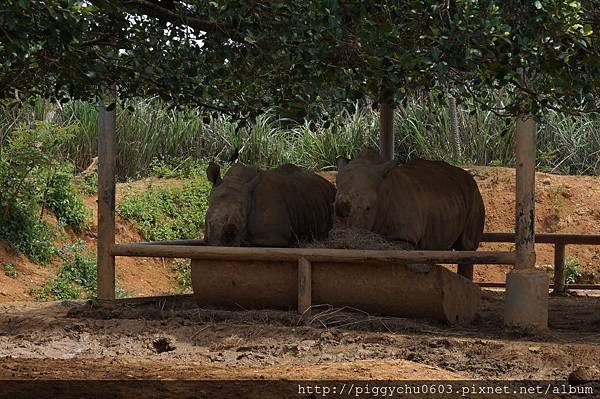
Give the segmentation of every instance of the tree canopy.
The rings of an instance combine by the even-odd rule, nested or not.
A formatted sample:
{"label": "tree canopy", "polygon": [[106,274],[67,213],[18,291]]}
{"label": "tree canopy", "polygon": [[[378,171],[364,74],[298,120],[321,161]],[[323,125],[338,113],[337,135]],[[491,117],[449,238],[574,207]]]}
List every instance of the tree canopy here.
{"label": "tree canopy", "polygon": [[35,95],[65,99],[90,99],[110,87],[116,87],[120,98],[157,95],[175,105],[190,104],[240,115],[260,112],[268,107],[279,106],[304,112],[321,102],[330,103],[368,97],[395,103],[411,92],[439,87],[454,92],[456,96],[473,96],[489,108],[496,104],[488,98],[492,91],[501,87],[514,93],[503,110],[510,113],[531,112],[554,108],[571,112],[598,110],[600,83],[600,1],[539,0],[533,1],[501,0],[420,0],[398,1],[318,0],[299,2],[269,0],[4,0],[0,8],[0,97],[7,102]]}

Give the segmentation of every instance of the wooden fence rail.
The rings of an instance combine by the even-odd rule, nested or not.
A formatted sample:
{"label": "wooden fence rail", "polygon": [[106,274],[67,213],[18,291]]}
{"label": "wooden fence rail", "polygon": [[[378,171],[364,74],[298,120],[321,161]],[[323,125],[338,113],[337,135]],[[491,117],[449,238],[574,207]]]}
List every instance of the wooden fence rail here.
{"label": "wooden fence rail", "polygon": [[[554,244],[554,277],[553,292],[556,294],[564,293],[566,289],[565,280],[565,246],[569,244],[572,245],[600,245],[600,235],[574,234],[551,233],[535,234],[535,244]],[[515,233],[506,233],[491,232],[483,234],[483,242],[492,242],[515,243]],[[575,285],[569,285],[569,288],[577,289],[580,285],[586,289],[600,289],[600,286],[590,285],[586,284],[584,285],[579,284]],[[481,286],[492,286],[485,283]]]}
{"label": "wooden fence rail", "polygon": [[511,251],[414,251],[392,250],[379,251],[375,250],[332,249],[318,248],[273,248],[251,247],[220,247],[184,245],[115,244],[114,244],[110,248],[110,256],[129,256],[202,259],[210,260],[245,261],[298,261],[301,257],[312,262],[342,262],[359,263],[373,261],[392,261],[409,263],[444,264],[468,263],[479,264],[515,264],[515,253]]}
{"label": "wooden fence rail", "polygon": [[[236,250],[217,251],[211,250],[185,249],[180,247],[186,246],[197,247],[206,245],[203,240],[196,239],[147,242],[136,244],[122,244],[114,245],[111,249],[112,255],[121,256],[159,256],[172,257],[178,254],[185,254],[214,259],[226,257],[238,258],[242,256],[249,256],[255,258],[281,259],[282,253],[295,260],[310,253],[326,257],[329,261],[335,256],[339,256],[338,260],[368,260],[365,256],[369,255],[370,260],[378,260],[431,261],[433,256],[439,263],[456,261],[458,257],[442,255],[440,251],[421,251],[407,256],[400,253],[383,252],[379,255],[362,251],[334,250],[326,250],[322,253],[309,249],[304,252],[302,248],[291,251],[287,249],[275,249],[268,255],[261,255],[256,252],[265,253],[264,251],[253,251],[249,249],[244,249],[238,254]],[[554,244],[554,283],[551,287],[554,293],[564,293],[567,288],[580,289],[600,289],[600,285],[586,284],[571,284],[567,287],[565,283],[565,245],[600,245],[600,235],[569,234],[555,233],[535,234],[535,244]],[[506,253],[498,257],[483,251],[476,251],[477,263],[502,264],[514,264],[513,256]],[[488,232],[483,235],[483,242],[508,243],[515,243],[515,233],[493,232]],[[491,287],[504,287],[504,283],[493,283],[483,282],[480,286]],[[143,246],[156,246],[161,245],[161,249],[144,249]],[[174,248],[170,246],[176,246],[181,248]],[[166,245],[172,248],[162,247]]]}

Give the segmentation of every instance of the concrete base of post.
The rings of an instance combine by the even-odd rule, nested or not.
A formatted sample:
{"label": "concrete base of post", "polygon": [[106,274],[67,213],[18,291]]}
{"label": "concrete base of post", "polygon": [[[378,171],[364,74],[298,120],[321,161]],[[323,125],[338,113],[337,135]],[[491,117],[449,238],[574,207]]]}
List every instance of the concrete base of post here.
{"label": "concrete base of post", "polygon": [[531,330],[545,330],[548,326],[548,312],[549,280],[548,276],[542,271],[531,269],[522,270],[516,269],[507,274],[506,285],[504,323],[506,327],[513,328],[519,328]]}

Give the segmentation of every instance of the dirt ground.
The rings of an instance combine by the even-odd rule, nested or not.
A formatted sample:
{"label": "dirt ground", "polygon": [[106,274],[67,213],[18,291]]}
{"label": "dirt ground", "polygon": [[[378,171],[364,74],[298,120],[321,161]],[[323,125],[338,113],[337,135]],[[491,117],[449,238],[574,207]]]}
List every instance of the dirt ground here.
{"label": "dirt ground", "polygon": [[95,307],[91,302],[75,301],[41,303],[13,302],[0,304],[0,379],[41,378],[75,379],[79,378],[104,379],[140,378],[229,379],[278,378],[299,379],[325,378],[352,379],[566,379],[577,367],[596,368],[600,363],[600,297],[583,295],[550,298],[549,332],[532,335],[522,331],[505,331],[502,327],[503,293],[485,289],[481,309],[474,322],[467,326],[449,326],[433,321],[383,317],[336,309],[318,308],[313,316],[303,318],[293,312],[212,310],[196,307],[191,297],[154,303],[122,306],[111,310]]}

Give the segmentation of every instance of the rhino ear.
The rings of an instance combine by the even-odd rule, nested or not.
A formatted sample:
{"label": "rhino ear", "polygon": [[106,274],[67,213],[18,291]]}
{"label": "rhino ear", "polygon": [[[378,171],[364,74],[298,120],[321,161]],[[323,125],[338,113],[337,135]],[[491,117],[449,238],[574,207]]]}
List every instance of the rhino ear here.
{"label": "rhino ear", "polygon": [[382,177],[386,177],[397,165],[395,161],[387,161],[389,162],[385,162],[380,168],[380,173]]}
{"label": "rhino ear", "polygon": [[337,158],[336,162],[338,171],[340,171],[344,169],[350,162],[350,160],[344,157],[341,157],[341,156]]}
{"label": "rhino ear", "polygon": [[214,185],[212,186],[217,186],[222,183],[222,179],[220,175],[220,169],[219,165],[214,162],[210,162],[207,168],[206,173],[208,180]]}

